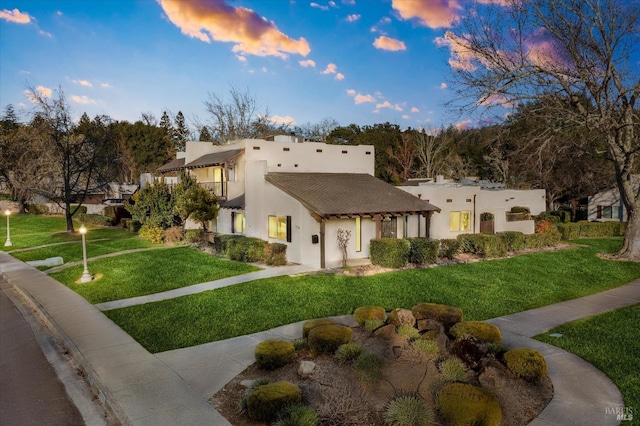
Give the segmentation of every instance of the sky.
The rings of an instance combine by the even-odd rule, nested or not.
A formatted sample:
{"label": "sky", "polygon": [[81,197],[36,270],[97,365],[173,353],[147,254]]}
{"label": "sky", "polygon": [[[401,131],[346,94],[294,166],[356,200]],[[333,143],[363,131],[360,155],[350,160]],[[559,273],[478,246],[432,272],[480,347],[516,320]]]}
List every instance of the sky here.
{"label": "sky", "polygon": [[453,96],[448,83],[451,57],[444,36],[472,0],[34,0],[1,0],[0,5],[0,106],[3,110],[9,104],[25,115],[34,108],[25,90],[30,86],[46,96],[61,87],[75,116],[105,114],[117,120],[137,121],[144,112],[159,118],[165,110],[172,116],[181,110],[189,123],[208,119],[204,103],[212,93],[228,100],[230,87],[249,93],[255,98],[260,112],[267,112],[273,120],[299,126],[331,118],[344,127],[352,123],[362,126],[388,122],[402,127],[433,129],[450,125],[466,128],[476,126],[479,122],[449,113],[443,104]]}

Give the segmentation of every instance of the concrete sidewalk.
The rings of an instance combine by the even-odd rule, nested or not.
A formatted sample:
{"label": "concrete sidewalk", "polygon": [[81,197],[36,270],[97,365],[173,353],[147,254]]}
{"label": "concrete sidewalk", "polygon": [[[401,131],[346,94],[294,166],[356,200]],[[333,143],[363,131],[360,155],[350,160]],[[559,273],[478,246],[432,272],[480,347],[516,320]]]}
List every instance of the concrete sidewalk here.
{"label": "concrete sidewalk", "polygon": [[[268,338],[279,337],[290,339],[301,337],[303,321],[255,334],[152,355],[118,327],[101,312],[78,295],[40,271],[21,262],[4,253],[0,253],[0,274],[37,310],[52,332],[69,351],[112,416],[127,425],[230,425],[227,421],[206,402],[209,398],[254,361],[253,352],[256,344]],[[509,347],[530,347],[541,351],[548,363],[550,377],[554,385],[554,397],[538,418],[531,423],[536,426],[551,425],[618,425],[615,414],[607,414],[624,405],[619,390],[605,375],[583,360],[558,348],[535,341],[530,337],[566,322],[640,302],[640,279],[627,285],[598,294],[490,320],[501,328],[504,342]],[[348,316],[335,318],[353,326],[353,318]]]}

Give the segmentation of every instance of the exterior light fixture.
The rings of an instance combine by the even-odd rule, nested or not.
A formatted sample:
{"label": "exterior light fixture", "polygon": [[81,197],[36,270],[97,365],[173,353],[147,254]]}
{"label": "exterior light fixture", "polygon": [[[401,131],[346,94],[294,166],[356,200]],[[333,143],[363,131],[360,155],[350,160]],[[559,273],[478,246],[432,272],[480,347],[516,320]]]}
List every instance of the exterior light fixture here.
{"label": "exterior light fixture", "polygon": [[84,268],[83,273],[80,279],[80,283],[86,283],[91,281],[92,277],[89,272],[87,264],[86,245],[86,241],[85,236],[87,232],[87,228],[83,224],[80,228],[79,231],[82,237],[83,257],[83,262]]}
{"label": "exterior light fixture", "polygon": [[6,215],[7,221],[7,236],[6,241],[4,245],[6,247],[12,246],[12,243],[10,237],[10,216],[11,212],[8,208],[4,213]]}

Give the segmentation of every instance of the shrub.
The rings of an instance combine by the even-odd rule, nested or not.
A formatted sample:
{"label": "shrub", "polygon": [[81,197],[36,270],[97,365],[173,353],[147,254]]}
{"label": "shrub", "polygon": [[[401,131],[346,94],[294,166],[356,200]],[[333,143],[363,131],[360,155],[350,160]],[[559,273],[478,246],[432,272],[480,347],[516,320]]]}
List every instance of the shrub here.
{"label": "shrub", "polygon": [[226,254],[231,260],[250,263],[253,262],[263,261],[265,257],[265,247],[267,243],[266,241],[255,238],[245,237],[238,237],[240,238],[229,239],[227,242],[227,247]]}
{"label": "shrub", "polygon": [[530,213],[530,209],[529,207],[519,206],[513,206],[510,211],[512,212],[510,213]]}
{"label": "shrub", "polygon": [[222,255],[227,255],[227,250],[228,242],[232,240],[242,239],[244,237],[240,235],[226,234],[219,234],[214,236],[214,247],[217,254]]}
{"label": "shrub", "polygon": [[272,266],[283,266],[287,264],[287,260],[286,255],[287,245],[280,243],[268,243],[265,248],[265,264]]}
{"label": "shrub", "polygon": [[463,321],[454,325],[449,331],[454,338],[457,338],[468,334],[483,342],[490,343],[501,343],[501,333],[499,328],[495,325],[479,321]]}
{"label": "shrub", "polygon": [[441,322],[445,327],[449,327],[463,320],[463,315],[462,310],[456,307],[446,305],[430,303],[423,303],[416,305],[412,308],[412,312],[416,320],[429,319],[435,320]]}
{"label": "shrub", "polygon": [[277,415],[280,410],[290,404],[299,403],[301,400],[301,392],[299,387],[294,384],[283,381],[271,383],[256,388],[249,396],[247,400],[247,411],[250,418],[256,421],[266,421],[273,420]]}
{"label": "shrub", "polygon": [[128,231],[135,233],[139,232],[139,231],[141,228],[141,224],[138,220],[132,219],[126,222]]}
{"label": "shrub", "polygon": [[415,327],[405,324],[398,326],[397,329],[397,334],[409,340],[415,340],[420,338],[420,332]]}
{"label": "shrub", "polygon": [[439,349],[437,343],[433,340],[423,339],[413,340],[412,345],[413,349],[422,354],[429,357],[435,357],[439,354]]}
{"label": "shrub", "polygon": [[555,224],[560,221],[560,217],[556,215],[552,214],[552,212],[543,212],[536,216],[535,219],[536,221],[543,220],[545,220]]}
{"label": "shrub", "polygon": [[87,214],[87,207],[85,206],[79,206],[73,215],[74,217],[77,215],[83,214]]}
{"label": "shrub", "polygon": [[162,239],[165,243],[174,244],[183,241],[184,237],[184,230],[180,227],[174,226],[163,231],[162,235]]}
{"label": "shrub", "polygon": [[273,370],[293,362],[296,356],[294,346],[291,342],[279,339],[273,339],[260,342],[256,347],[254,353],[256,360],[257,367],[267,370]]}
{"label": "shrub", "polygon": [[307,321],[303,324],[302,333],[302,337],[306,339],[308,336],[310,331],[317,326],[322,325],[326,325],[337,324],[336,322],[330,319],[324,318],[322,319],[315,319]]}
{"label": "shrub", "polygon": [[374,331],[385,324],[385,321],[377,319],[370,319],[365,321],[364,326],[365,330],[370,332]]}
{"label": "shrub", "polygon": [[501,257],[505,255],[507,250],[506,246],[502,239],[498,235],[482,234],[462,234],[457,237],[460,242],[462,251],[465,252],[478,255],[484,257]]}
{"label": "shrub", "polygon": [[247,401],[250,394],[257,388],[264,385],[271,383],[271,379],[267,377],[259,377],[252,381],[251,383],[243,393],[240,399],[237,404],[237,410],[239,413],[246,414],[247,410]]}
{"label": "shrub", "polygon": [[187,243],[196,243],[203,242],[205,237],[205,233],[203,229],[186,229],[184,235],[185,233],[184,238]]}
{"label": "shrub", "polygon": [[382,377],[382,369],[384,366],[384,359],[375,353],[365,352],[358,357],[354,363],[354,367],[359,378],[364,381],[370,383],[379,381]]}
{"label": "shrub", "polygon": [[519,251],[524,249],[524,236],[523,232],[511,231],[501,232],[495,234],[501,238],[506,247],[507,251]]}
{"label": "shrub", "polygon": [[440,245],[439,256],[448,259],[452,259],[460,252],[461,246],[460,241],[456,239],[440,239]]}
{"label": "shrub", "polygon": [[83,223],[104,226],[111,226],[111,219],[105,216],[97,214],[78,214],[76,218],[79,221]]}
{"label": "shrub", "polygon": [[309,348],[314,355],[321,353],[334,353],[340,345],[348,343],[352,340],[353,334],[352,329],[346,326],[338,324],[326,324],[324,325],[319,325],[311,329],[308,335]]}
{"label": "shrub", "polygon": [[456,357],[452,357],[444,360],[439,363],[438,369],[444,378],[448,382],[453,382],[468,383],[469,379],[467,373],[467,367],[462,360]]}
{"label": "shrub", "polygon": [[390,401],[385,410],[384,415],[386,423],[393,426],[429,426],[434,424],[434,415],[431,409],[422,398],[416,395],[399,395]]}
{"label": "shrub", "polygon": [[106,206],[103,211],[103,215],[109,217],[113,225],[118,225],[122,219],[127,218],[131,218],[131,214],[122,206]]}
{"label": "shrub", "polygon": [[347,364],[352,362],[359,357],[362,352],[362,348],[360,344],[356,342],[351,342],[339,346],[336,352],[335,356],[337,360],[340,364]]}
{"label": "shrub", "polygon": [[139,235],[148,240],[153,244],[162,244],[162,240],[163,228],[156,226],[144,225],[140,228]]}
{"label": "shrub", "polygon": [[278,414],[278,420],[271,425],[273,426],[316,426],[319,421],[318,415],[312,407],[307,406],[297,403],[299,404],[291,404],[284,407]]}
{"label": "shrub", "polygon": [[50,213],[49,211],[49,207],[47,205],[41,204],[28,204],[26,208],[26,210],[29,214],[40,215],[46,215]]}
{"label": "shrub", "polygon": [[300,351],[303,350],[308,349],[308,343],[306,339],[305,338],[301,338],[293,341],[293,344],[296,351]]}
{"label": "shrub", "polygon": [[616,221],[598,222],[579,221],[574,223],[566,223],[558,224],[557,227],[561,235],[562,239],[567,240],[580,238],[597,237],[605,237],[624,236],[626,223]]}
{"label": "shrub", "polygon": [[390,268],[400,268],[406,266],[409,260],[410,248],[410,244],[408,240],[404,239],[397,239],[385,238],[383,239],[372,239],[370,245],[370,255],[371,263],[379,266]]}
{"label": "shrub", "polygon": [[546,361],[542,355],[536,350],[522,348],[524,349],[516,349],[508,351],[504,355],[505,364],[509,370],[513,372],[515,375],[528,381],[534,382],[538,381],[547,375],[547,366]]}
{"label": "shrub", "polygon": [[409,262],[418,265],[424,265],[436,263],[440,244],[438,240],[427,238],[410,238],[409,241],[410,245]]}
{"label": "shrub", "polygon": [[564,223],[570,223],[571,221],[571,212],[569,211],[563,210],[560,210],[556,211],[550,212],[550,215],[559,219],[559,222]]}
{"label": "shrub", "polygon": [[443,421],[448,424],[457,425],[473,425],[496,426],[501,422],[502,415],[500,406],[494,394],[487,390],[467,384],[459,383],[453,383],[444,387],[437,395],[436,406]]}
{"label": "shrub", "polygon": [[363,325],[368,320],[372,319],[376,319],[384,321],[386,318],[386,312],[383,307],[375,306],[363,306],[355,309],[353,315],[354,319],[358,324]]}

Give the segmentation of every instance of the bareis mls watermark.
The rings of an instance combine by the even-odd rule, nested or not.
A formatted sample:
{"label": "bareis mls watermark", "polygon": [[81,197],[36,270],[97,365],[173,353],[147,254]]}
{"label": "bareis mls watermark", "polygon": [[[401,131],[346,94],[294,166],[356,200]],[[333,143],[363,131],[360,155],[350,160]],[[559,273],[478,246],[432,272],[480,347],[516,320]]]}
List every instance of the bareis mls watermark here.
{"label": "bareis mls watermark", "polygon": [[606,407],[605,410],[606,415],[615,415],[617,420],[622,421],[629,421],[633,420],[633,407]]}

